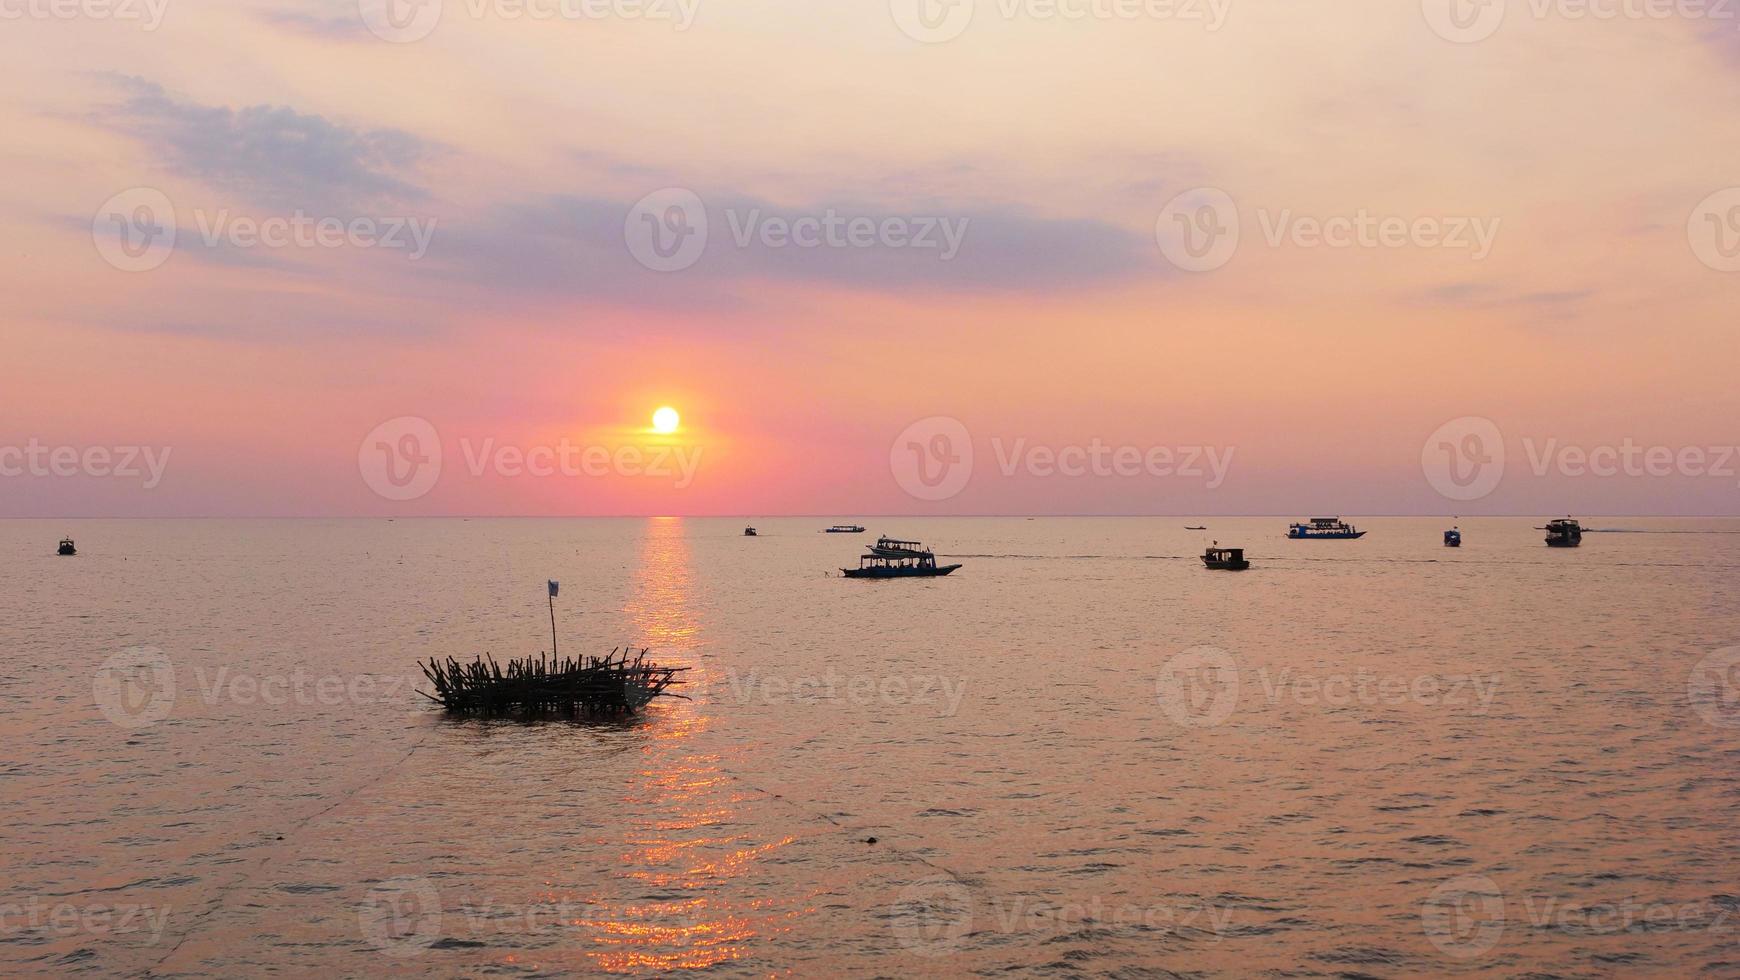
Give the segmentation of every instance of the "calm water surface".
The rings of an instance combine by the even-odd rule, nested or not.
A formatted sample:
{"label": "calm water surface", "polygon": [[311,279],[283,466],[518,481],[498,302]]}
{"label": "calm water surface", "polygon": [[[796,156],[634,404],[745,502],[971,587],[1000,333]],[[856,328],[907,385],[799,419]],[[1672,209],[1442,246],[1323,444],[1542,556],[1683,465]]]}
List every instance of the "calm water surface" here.
{"label": "calm water surface", "polygon": [[[848,976],[1028,972],[1296,976],[1740,974],[1740,883],[1734,847],[1740,766],[1740,580],[1740,521],[1589,520],[1589,525],[1651,532],[1590,534],[1579,551],[1548,551],[1530,520],[1463,520],[1464,548],[1440,547],[1441,520],[1372,519],[1361,542],[1285,542],[1281,519],[881,519],[861,538],[817,534],[832,519],[760,520],[758,539],[727,520],[0,521],[0,786],[6,818],[0,861],[0,974],[294,975],[831,974]],[[561,579],[560,650],[593,653],[631,642],[690,668],[690,700],[661,702],[639,720],[587,725],[452,722],[416,695],[418,658],[533,653],[550,645],[544,579]],[[947,580],[875,583],[829,577],[879,531],[923,539],[966,566]],[[1192,558],[1211,539],[1247,547],[1254,570],[1210,574]],[[52,556],[62,531],[79,539],[79,558]]]}

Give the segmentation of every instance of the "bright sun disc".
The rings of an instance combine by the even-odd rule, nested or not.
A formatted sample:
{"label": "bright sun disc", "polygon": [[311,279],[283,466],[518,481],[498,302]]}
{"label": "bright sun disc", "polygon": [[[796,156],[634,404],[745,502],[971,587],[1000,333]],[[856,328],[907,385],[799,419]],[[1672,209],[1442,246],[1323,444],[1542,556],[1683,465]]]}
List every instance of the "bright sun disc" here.
{"label": "bright sun disc", "polygon": [[676,431],[680,422],[679,413],[673,408],[666,406],[656,410],[653,416],[653,427],[656,432],[668,434]]}

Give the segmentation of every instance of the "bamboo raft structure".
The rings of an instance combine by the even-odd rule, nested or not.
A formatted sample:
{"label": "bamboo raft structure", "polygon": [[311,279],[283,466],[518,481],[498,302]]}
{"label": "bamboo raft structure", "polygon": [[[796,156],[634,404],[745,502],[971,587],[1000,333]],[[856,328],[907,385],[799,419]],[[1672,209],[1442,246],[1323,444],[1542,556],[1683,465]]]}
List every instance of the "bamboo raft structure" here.
{"label": "bamboo raft structure", "polygon": [[661,666],[647,659],[649,648],[624,647],[614,648],[608,656],[557,659],[551,654],[509,660],[504,669],[490,654],[480,655],[473,663],[463,664],[450,656],[444,664],[433,658],[419,666],[435,688],[435,695],[419,692],[452,713],[467,715],[579,716],[632,715],[658,696],[685,697],[668,689],[683,682],[678,675],[690,668]]}

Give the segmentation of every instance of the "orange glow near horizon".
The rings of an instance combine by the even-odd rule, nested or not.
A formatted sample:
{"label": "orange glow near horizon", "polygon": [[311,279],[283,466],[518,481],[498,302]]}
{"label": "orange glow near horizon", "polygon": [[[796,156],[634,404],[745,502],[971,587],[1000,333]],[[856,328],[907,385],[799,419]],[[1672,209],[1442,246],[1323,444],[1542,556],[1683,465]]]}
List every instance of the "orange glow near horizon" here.
{"label": "orange glow near horizon", "polygon": [[[1271,3],[1203,33],[1176,22],[1072,23],[979,17],[946,44],[904,37],[884,4],[830,5],[824,15],[770,18],[756,5],[714,9],[679,38],[631,25],[577,32],[493,18],[449,18],[419,44],[389,45],[360,23],[225,9],[214,21],[169,17],[143,41],[97,19],[18,20],[0,121],[19,146],[0,192],[0,227],[31,247],[1,269],[10,447],[171,447],[164,479],[10,479],[0,517],[155,516],[1273,513],[1325,508],[1353,513],[1736,513],[1740,499],[1725,479],[1564,479],[1531,463],[1531,447],[1729,446],[1740,393],[1729,377],[1740,343],[1727,321],[1740,280],[1740,224],[1723,224],[1740,138],[1715,93],[1740,74],[1740,44],[1687,17],[1611,25],[1515,16],[1480,43],[1449,43],[1412,4],[1365,8]],[[1030,479],[1013,446],[1050,453],[1096,444],[1131,449],[1206,447],[1235,453],[1226,479]],[[1422,444],[1450,419],[1490,418],[1506,436],[1512,469],[1490,498],[1446,501],[1421,474]],[[428,492],[406,501],[374,491],[358,471],[358,444],[384,421],[426,419],[443,441],[443,474]],[[913,422],[941,416],[963,424],[977,453],[972,480],[945,501],[912,494],[890,469],[891,445]],[[1161,241],[1167,204],[1201,187],[1222,190],[1237,208],[1238,245],[1222,267],[1185,271]],[[960,231],[951,253],[885,242],[883,229],[913,219]],[[166,201],[178,232],[166,252],[122,234],[153,201]],[[306,241],[262,243],[259,224],[296,215],[337,224]],[[347,230],[389,215],[430,232],[395,249]],[[599,83],[647,62],[670,65],[667,82],[599,96]],[[507,475],[566,439],[580,474]],[[651,225],[631,220],[638,202],[688,187],[707,213],[685,217],[664,197]],[[1368,217],[1405,230],[1402,245],[1322,233]],[[469,95],[452,101],[393,84],[410,65]],[[608,147],[577,151],[573,132],[612,132]],[[673,134],[705,130],[673,159]],[[779,78],[737,67],[778,63]]]}

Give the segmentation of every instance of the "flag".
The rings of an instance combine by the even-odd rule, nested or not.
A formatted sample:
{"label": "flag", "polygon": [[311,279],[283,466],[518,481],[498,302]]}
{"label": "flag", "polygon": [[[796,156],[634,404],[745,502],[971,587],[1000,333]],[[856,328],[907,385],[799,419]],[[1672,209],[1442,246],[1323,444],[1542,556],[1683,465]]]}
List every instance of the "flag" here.
{"label": "flag", "polygon": [[554,580],[548,580],[548,595],[552,598],[557,597],[559,593],[559,582]]}

